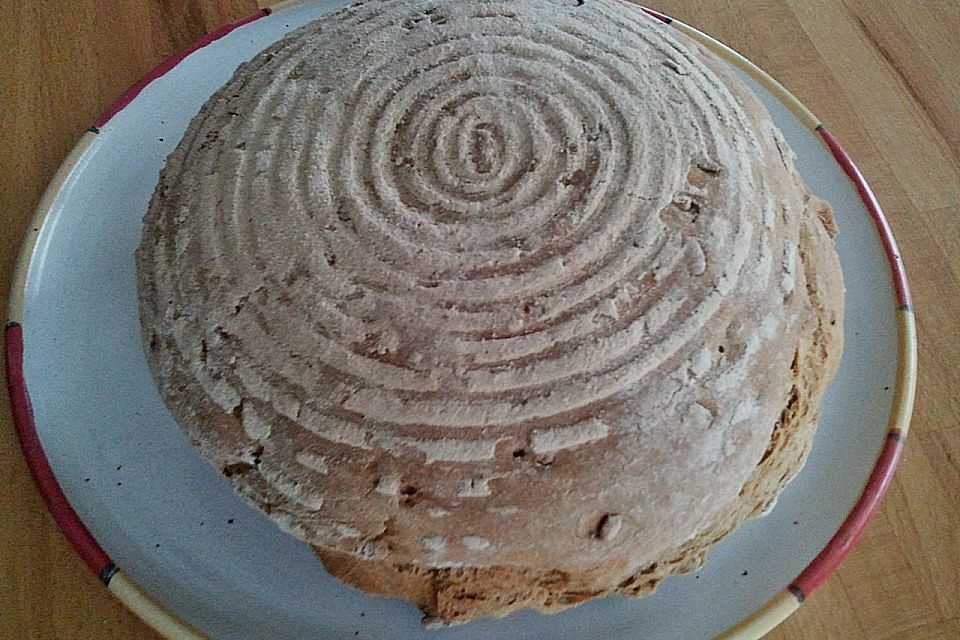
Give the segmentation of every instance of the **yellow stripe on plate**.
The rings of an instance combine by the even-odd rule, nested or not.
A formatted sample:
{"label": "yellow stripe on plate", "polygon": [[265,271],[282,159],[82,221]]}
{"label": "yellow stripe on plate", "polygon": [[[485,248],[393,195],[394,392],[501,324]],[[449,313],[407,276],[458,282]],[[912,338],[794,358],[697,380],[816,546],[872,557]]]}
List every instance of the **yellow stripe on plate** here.
{"label": "yellow stripe on plate", "polygon": [[61,164],[48,185],[36,209],[23,238],[13,278],[8,306],[7,321],[22,323],[25,291],[28,271],[40,230],[49,213],[53,203],[67,179],[97,135],[91,131],[86,131]]}
{"label": "yellow stripe on plate", "polygon": [[680,21],[674,19],[669,25],[699,42],[724,59],[742,70],[781,101],[811,130],[815,130],[822,124],[812,112],[781,84],[755,64],[728,46],[706,34]]}
{"label": "yellow stripe on plate", "polygon": [[800,602],[792,593],[785,589],[779,593],[743,621],[717,637],[716,640],[755,640],[761,638],[777,626],[799,608]]}
{"label": "yellow stripe on plate", "polygon": [[898,312],[898,368],[890,417],[888,425],[889,429],[899,429],[902,435],[906,437],[914,405],[917,370],[917,344],[915,318],[912,308],[900,308]]}
{"label": "yellow stripe on plate", "polygon": [[163,637],[172,640],[209,640],[202,633],[179,619],[153,600],[125,575],[122,571],[118,571],[110,580],[107,589],[129,609]]}
{"label": "yellow stripe on plate", "polygon": [[313,0],[281,0],[283,1],[273,3],[269,2],[261,2],[260,5],[263,8],[268,8],[273,13],[293,8],[300,5],[306,4],[309,2],[313,2]]}

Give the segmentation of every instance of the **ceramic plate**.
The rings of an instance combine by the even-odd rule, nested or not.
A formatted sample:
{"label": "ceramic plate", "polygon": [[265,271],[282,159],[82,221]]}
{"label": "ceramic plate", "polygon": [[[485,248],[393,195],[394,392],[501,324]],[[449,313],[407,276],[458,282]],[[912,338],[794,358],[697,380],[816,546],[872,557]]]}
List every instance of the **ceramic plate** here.
{"label": "ceramic plate", "polygon": [[718,50],[748,78],[797,154],[797,166],[815,192],[833,204],[840,231],[837,244],[846,283],[845,348],[839,372],[824,401],[821,421],[808,463],[768,516],[747,524],[716,547],[702,570],[666,580],[652,596],[638,600],[609,596],[552,616],[526,612],[442,630],[423,629],[417,609],[404,602],[365,595],[330,578],[307,546],[280,532],[265,516],[245,504],[222,477],[196,453],[168,413],[154,385],[140,343],[133,256],[140,237],[141,221],[164,161],[201,105],[243,62],[290,31],[340,5],[319,1],[264,10],[207,38],[167,61],[118,101],[84,137],[50,187],[25,242],[6,333],[8,376],[16,421],[30,466],[55,517],[83,558],[122,600],[169,637],[230,639],[377,638],[438,640],[608,638],[710,638],[746,620],[733,635],[754,638],[784,617],[830,573],[872,513],[897,460],[912,401],[914,356],[913,323],[906,284],[891,235],[866,185],[833,139],[795,99],[749,63],[689,27],[660,16],[664,27],[683,30]]}

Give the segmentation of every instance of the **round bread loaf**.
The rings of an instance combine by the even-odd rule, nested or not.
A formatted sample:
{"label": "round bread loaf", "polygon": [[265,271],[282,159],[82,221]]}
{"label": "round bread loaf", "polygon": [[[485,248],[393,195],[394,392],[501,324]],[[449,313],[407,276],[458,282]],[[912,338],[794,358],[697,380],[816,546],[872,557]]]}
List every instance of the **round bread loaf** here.
{"label": "round bread loaf", "polygon": [[699,567],[708,547],[767,506],[799,469],[810,447],[821,397],[840,355],[843,290],[830,209],[810,192],[794,167],[793,155],[757,98],[724,64],[704,49],[620,0],[492,2],[398,0],[351,5],[298,29],[244,65],[202,108],[167,162],[146,216],[137,265],[144,342],[158,388],[179,425],[240,492],[286,530],[314,547],[330,573],[364,590],[413,600],[432,621],[449,623],[531,607],[551,612],[606,593],[645,595],[665,576]]}

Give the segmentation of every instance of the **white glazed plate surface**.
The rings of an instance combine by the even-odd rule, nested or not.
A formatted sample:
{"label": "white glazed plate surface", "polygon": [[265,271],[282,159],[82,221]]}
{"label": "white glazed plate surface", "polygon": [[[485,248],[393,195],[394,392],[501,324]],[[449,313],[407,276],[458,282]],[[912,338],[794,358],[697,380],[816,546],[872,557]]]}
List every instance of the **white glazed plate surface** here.
{"label": "white glazed plate surface", "polygon": [[797,166],[815,193],[832,203],[840,230],[837,243],[846,283],[845,349],[840,369],[822,407],[823,414],[809,461],[769,516],[747,524],[712,550],[703,570],[669,579],[648,598],[607,597],[549,617],[529,611],[442,630],[423,629],[417,608],[404,602],[366,595],[331,578],[307,546],[280,532],[269,519],[245,504],[222,476],[196,453],[168,413],[154,385],[140,344],[133,254],[140,237],[142,218],[164,161],[201,105],[246,60],[291,30],[341,4],[320,2],[279,11],[238,29],[194,53],[153,83],[102,128],[61,189],[40,234],[30,265],[24,303],[24,370],[40,439],[61,486],[80,517],[117,565],[171,611],[214,639],[372,639],[411,640],[626,638],[689,639],[712,637],[747,616],[784,587],[822,550],[856,501],[884,441],[896,369],[897,325],[888,264],[872,221],[852,185],[819,139],[773,96],[750,81],[797,154]]}

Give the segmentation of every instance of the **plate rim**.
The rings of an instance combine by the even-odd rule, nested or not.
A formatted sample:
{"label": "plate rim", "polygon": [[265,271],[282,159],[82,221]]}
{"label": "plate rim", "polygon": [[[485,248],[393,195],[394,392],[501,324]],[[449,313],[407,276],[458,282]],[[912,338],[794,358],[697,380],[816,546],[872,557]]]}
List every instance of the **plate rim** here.
{"label": "plate rim", "polygon": [[[917,377],[917,344],[915,314],[904,264],[895,237],[876,196],[852,158],[822,122],[784,86],[744,56],[700,30],[640,4],[638,8],[665,26],[684,33],[745,73],[780,100],[810,131],[819,136],[857,191],[872,220],[887,259],[896,307],[898,341],[893,400],[882,447],[858,500],[827,544],[801,573],[752,614],[717,637],[717,640],[758,640],[792,614],[832,574],[862,534],[878,508],[899,462],[908,432],[915,397]],[[158,63],[110,105],[85,132],[61,164],[45,190],[22,241],[13,276],[4,331],[4,360],[7,386],[15,428],[26,463],[44,501],[58,527],[84,563],[119,601],[163,637],[173,640],[210,640],[207,636],[158,603],[114,563],[80,519],[63,492],[48,461],[37,432],[24,374],[23,309],[27,277],[40,230],[61,190],[102,127],[127,106],[149,84],[178,65],[184,58],[250,22],[315,0],[284,0],[261,8],[206,35]]]}

